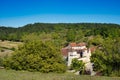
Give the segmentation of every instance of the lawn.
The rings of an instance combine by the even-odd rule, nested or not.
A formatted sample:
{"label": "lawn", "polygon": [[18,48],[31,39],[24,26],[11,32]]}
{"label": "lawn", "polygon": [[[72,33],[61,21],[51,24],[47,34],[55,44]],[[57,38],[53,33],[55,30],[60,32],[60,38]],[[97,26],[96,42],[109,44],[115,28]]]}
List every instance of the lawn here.
{"label": "lawn", "polygon": [[61,73],[63,74],[57,73],[46,73],[34,72],[22,71],[18,71],[10,70],[0,69],[0,80],[120,80],[120,77],[111,77],[97,76],[92,76],[80,75],[76,75],[72,73]]}

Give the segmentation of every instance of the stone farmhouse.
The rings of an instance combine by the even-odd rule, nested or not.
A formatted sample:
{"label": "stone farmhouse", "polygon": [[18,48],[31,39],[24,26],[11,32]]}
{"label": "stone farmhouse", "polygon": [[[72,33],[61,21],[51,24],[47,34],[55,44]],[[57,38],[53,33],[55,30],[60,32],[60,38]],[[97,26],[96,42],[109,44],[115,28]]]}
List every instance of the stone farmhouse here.
{"label": "stone farmhouse", "polygon": [[62,54],[67,61],[67,66],[70,66],[72,62],[72,59],[77,58],[78,60],[82,60],[85,64],[86,71],[87,70],[93,71],[91,70],[93,70],[92,67],[92,63],[90,61],[91,52],[94,51],[94,48],[87,48],[86,45],[87,47],[86,43],[83,42],[81,43],[76,44],[78,43],[70,43],[67,47],[63,48],[62,49]]}

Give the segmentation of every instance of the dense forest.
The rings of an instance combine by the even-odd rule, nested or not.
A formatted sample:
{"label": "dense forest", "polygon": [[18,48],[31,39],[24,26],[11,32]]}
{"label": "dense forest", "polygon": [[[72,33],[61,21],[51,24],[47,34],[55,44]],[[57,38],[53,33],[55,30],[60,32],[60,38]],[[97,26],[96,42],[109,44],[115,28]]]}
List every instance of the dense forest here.
{"label": "dense forest", "polygon": [[7,27],[1,26],[0,29],[0,39],[3,40],[21,41],[22,41],[22,37],[26,35],[28,35],[32,33],[34,33],[38,35],[40,35],[44,33],[44,34],[48,34],[51,35],[52,38],[58,38],[56,37],[62,38],[69,42],[72,41],[78,41],[82,38],[84,37],[93,36],[100,35],[105,38],[108,37],[112,37],[112,38],[120,36],[120,25],[114,24],[108,24],[92,23],[78,23],[74,24],[70,23],[66,24],[62,23],[56,24],[40,23],[37,23],[33,24],[29,24],[22,27],[17,28]]}
{"label": "dense forest", "polygon": [[[23,59],[17,58],[20,56],[25,58],[26,57],[21,55],[26,55],[23,53],[29,54],[28,59],[30,59],[31,63],[30,61],[29,63],[34,65],[30,67],[27,69],[34,70],[35,66],[35,65],[38,66],[35,70],[46,72],[55,72],[59,71],[55,68],[61,64],[58,63],[64,63],[64,61],[59,61],[60,59],[53,65],[57,66],[53,68],[51,68],[51,64],[53,64],[54,63],[49,64],[49,67],[44,67],[41,69],[38,68],[40,67],[36,64],[32,64],[35,63],[31,61],[37,61],[38,58],[39,59],[41,59],[42,55],[38,55],[40,56],[36,59],[32,60],[34,55],[28,52],[31,51],[32,53],[36,53],[35,58],[39,53],[39,49],[41,52],[41,49],[45,50],[45,51],[42,52],[46,55],[46,49],[48,51],[52,50],[51,53],[56,53],[54,57],[56,57],[61,48],[67,45],[71,42],[75,42],[77,43],[81,42],[85,42],[87,43],[87,47],[95,47],[96,49],[96,50],[93,54],[92,52],[91,60],[94,64],[94,70],[98,72],[102,73],[102,75],[113,76],[120,76],[120,25],[116,24],[110,24],[92,23],[58,23],[54,24],[46,23],[37,23],[33,24],[29,24],[22,27],[16,28],[9,27],[5,27],[1,26],[0,29],[0,40],[4,41],[5,40],[16,41],[20,41],[26,43],[23,47],[19,48],[18,51],[14,52],[16,53],[12,58],[5,61],[5,66],[7,67],[11,67],[14,69],[19,70],[23,69],[26,70],[26,67],[22,67],[22,66],[18,64],[23,64],[25,63],[21,63]],[[63,68],[59,67],[60,70],[64,72],[65,66],[63,65],[61,65],[62,67]],[[16,62],[16,64],[14,64],[8,61],[12,61],[13,63],[14,59],[16,61],[21,61],[20,63]],[[48,58],[47,56],[48,61],[50,60],[51,62],[55,60],[51,60],[51,56],[49,56]],[[31,48],[31,47],[35,48],[33,51]],[[35,45],[36,43],[37,42],[40,44]],[[48,70],[49,71],[44,71],[44,70]],[[57,50],[53,50],[56,49],[57,47]],[[37,52],[35,51],[38,50]],[[17,67],[15,66],[18,65]],[[50,70],[49,68],[50,66]]]}

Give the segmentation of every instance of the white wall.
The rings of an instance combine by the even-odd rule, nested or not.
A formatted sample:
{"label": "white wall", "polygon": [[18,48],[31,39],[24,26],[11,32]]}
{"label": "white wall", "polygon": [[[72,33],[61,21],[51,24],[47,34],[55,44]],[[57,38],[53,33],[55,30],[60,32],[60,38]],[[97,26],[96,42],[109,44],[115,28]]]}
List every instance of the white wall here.
{"label": "white wall", "polygon": [[81,60],[86,63],[86,62],[90,62],[91,51],[89,50],[90,51],[85,50],[83,53],[83,58],[81,58],[80,59],[80,54],[76,54],[78,53],[76,51],[68,52],[68,66],[70,66],[72,62],[72,59],[77,58],[79,58],[78,60]]}
{"label": "white wall", "polygon": [[78,46],[76,47],[72,47],[72,49],[83,49],[87,47],[85,46]]}
{"label": "white wall", "polygon": [[72,51],[74,52],[68,52],[68,66],[70,66],[72,62],[72,59],[77,58],[79,58],[79,56],[76,51]]}

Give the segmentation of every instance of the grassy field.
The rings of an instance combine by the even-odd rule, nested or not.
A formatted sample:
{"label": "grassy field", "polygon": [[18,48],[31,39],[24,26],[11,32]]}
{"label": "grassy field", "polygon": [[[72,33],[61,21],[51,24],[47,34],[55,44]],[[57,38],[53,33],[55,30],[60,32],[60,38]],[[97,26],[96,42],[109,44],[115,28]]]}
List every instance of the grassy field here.
{"label": "grassy field", "polygon": [[61,74],[55,73],[47,73],[33,72],[23,71],[19,71],[9,70],[1,69],[0,72],[0,80],[120,80],[120,76],[119,78],[117,77],[108,77],[100,76],[102,77],[98,76],[90,76],[80,75],[76,75],[72,73],[65,73]]}
{"label": "grassy field", "polygon": [[12,52],[13,54],[13,50],[18,48],[19,45],[23,45],[22,44],[21,42],[17,42],[7,41],[1,41],[0,39],[0,57],[5,57],[3,56],[9,55],[7,56],[11,55]]}

